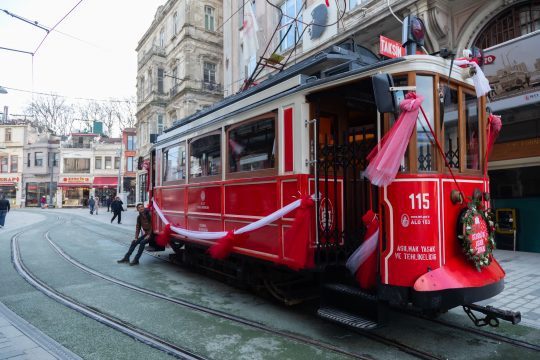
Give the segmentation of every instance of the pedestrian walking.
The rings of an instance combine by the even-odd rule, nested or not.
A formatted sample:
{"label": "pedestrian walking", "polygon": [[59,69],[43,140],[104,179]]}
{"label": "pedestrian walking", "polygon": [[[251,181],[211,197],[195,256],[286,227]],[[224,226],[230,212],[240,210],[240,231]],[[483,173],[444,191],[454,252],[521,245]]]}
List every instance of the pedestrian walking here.
{"label": "pedestrian walking", "polygon": [[46,197],[44,196],[42,196],[40,200],[41,208],[42,209],[44,209],[46,206]]}
{"label": "pedestrian walking", "polygon": [[96,202],[97,201],[95,201],[93,196],[91,196],[88,202],[89,207],[90,211],[90,214],[93,215]]}
{"label": "pedestrian walking", "polygon": [[[152,226],[151,214],[149,210],[145,208],[143,204],[139,203],[136,207],[139,214],[137,218],[136,227],[135,238],[132,242],[130,247],[128,251],[123,258],[117,261],[119,263],[128,263],[128,261],[130,265],[139,265],[139,260],[144,250],[145,245],[149,243],[153,235]],[[137,246],[138,244],[139,247],[136,255],[132,262],[129,262],[129,258]]]}
{"label": "pedestrian walking", "polygon": [[111,224],[113,222],[115,218],[118,218],[118,224],[121,224],[121,212],[124,211],[123,207],[123,203],[118,196],[111,202],[110,208],[113,213],[113,216],[111,220]]}
{"label": "pedestrian walking", "polygon": [[100,201],[99,197],[96,197],[95,202],[94,210],[96,215],[98,215],[98,213],[100,206]]}
{"label": "pedestrian walking", "polygon": [[106,198],[107,212],[110,212],[110,207],[112,202],[112,198],[113,197],[109,196]]}
{"label": "pedestrian walking", "polygon": [[5,224],[5,219],[7,214],[10,210],[10,202],[4,197],[6,196],[2,194],[0,197],[0,228],[3,228]]}

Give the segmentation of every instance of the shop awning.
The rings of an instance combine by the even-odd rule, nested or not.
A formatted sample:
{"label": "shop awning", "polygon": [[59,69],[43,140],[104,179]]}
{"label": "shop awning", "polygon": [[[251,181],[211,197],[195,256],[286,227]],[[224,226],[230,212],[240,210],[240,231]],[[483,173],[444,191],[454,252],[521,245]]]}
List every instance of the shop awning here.
{"label": "shop awning", "polygon": [[118,182],[118,178],[116,177],[101,177],[95,176],[93,182],[93,186],[94,188],[107,187],[117,187]]}
{"label": "shop awning", "polygon": [[59,182],[58,187],[77,187],[91,187],[92,184],[88,183],[60,183]]}

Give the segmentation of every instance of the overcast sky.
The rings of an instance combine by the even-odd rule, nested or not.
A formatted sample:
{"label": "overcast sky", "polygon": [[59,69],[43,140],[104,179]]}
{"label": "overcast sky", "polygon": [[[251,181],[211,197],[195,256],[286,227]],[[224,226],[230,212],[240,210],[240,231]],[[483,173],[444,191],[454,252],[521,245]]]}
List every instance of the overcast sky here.
{"label": "overcast sky", "polygon": [[0,47],[26,51],[35,53],[32,61],[32,55],[0,49],[0,86],[7,88],[9,94],[0,94],[0,112],[7,104],[10,114],[21,114],[24,106],[32,100],[31,91],[58,94],[70,98],[89,98],[94,99],[123,98],[135,96],[137,61],[135,50],[139,41],[150,25],[159,6],[164,4],[167,0],[84,0],[47,37],[36,53],[36,49],[46,34],[45,31],[7,15],[4,10],[51,28],[77,4],[80,0],[0,0]]}

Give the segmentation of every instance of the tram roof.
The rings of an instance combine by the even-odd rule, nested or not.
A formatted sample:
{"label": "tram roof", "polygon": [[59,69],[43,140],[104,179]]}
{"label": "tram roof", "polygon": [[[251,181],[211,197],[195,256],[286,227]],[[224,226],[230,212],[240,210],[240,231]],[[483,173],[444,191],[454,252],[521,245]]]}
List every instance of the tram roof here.
{"label": "tram roof", "polygon": [[319,53],[292,66],[275,75],[271,75],[268,79],[249,89],[226,98],[214,104],[209,107],[187,117],[175,121],[171,127],[167,128],[164,132],[166,133],[210,114],[222,108],[258,93],[297,75],[306,75],[302,85],[309,84],[309,86],[314,86],[322,83],[370,70],[379,67],[405,60],[401,58],[385,60],[381,60],[374,54],[366,48],[356,45],[356,51],[352,51],[338,46],[332,46]]}

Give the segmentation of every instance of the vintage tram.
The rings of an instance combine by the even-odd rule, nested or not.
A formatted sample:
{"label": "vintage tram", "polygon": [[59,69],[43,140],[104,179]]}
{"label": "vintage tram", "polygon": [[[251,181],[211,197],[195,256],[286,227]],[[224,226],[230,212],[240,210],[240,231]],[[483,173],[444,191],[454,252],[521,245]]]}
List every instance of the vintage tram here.
{"label": "vintage tram", "polygon": [[[176,123],[159,136],[152,153],[150,190],[155,232],[166,235],[178,261],[206,268],[268,292],[284,302],[293,303],[314,295],[315,288],[322,297],[321,316],[353,326],[372,326],[356,319],[366,301],[420,309],[434,313],[488,298],[502,292],[505,273],[490,253],[488,262],[475,265],[467,255],[461,237],[471,235],[470,226],[463,219],[478,221],[479,216],[467,213],[467,203],[488,205],[489,185],[485,170],[487,120],[485,96],[477,98],[468,70],[451,66],[451,61],[437,56],[419,55],[383,60],[359,45],[334,46],[252,87]],[[377,112],[372,77],[382,73],[391,75],[398,103],[410,90],[425,97],[422,105],[429,123],[417,121],[395,181],[386,186],[376,187],[363,175],[368,163],[367,156],[393,124],[399,114]],[[364,265],[359,269],[372,285],[364,286],[345,267],[347,260],[364,241],[366,229],[361,217],[369,211],[377,215],[377,246],[372,267]],[[213,256],[208,251],[226,241],[220,256]],[[483,216],[484,230],[491,225],[488,216]]]}

